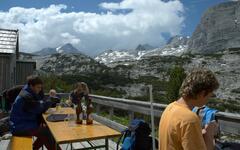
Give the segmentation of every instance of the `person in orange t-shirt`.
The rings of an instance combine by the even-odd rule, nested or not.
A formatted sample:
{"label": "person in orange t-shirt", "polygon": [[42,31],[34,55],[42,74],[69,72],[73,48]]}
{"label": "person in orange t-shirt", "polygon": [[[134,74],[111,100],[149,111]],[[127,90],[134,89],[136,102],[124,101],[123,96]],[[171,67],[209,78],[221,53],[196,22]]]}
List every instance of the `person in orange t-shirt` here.
{"label": "person in orange t-shirt", "polygon": [[214,150],[214,132],[217,127],[216,122],[212,122],[205,126],[205,127],[202,131],[200,120],[198,116],[193,112],[191,111],[193,107],[197,106],[200,107],[206,104],[213,93],[219,86],[219,84],[214,74],[209,70],[201,68],[203,69],[196,69],[189,73],[185,80],[183,82],[179,92],[181,97],[177,101],[173,102],[167,106],[162,115],[159,126],[159,150]]}

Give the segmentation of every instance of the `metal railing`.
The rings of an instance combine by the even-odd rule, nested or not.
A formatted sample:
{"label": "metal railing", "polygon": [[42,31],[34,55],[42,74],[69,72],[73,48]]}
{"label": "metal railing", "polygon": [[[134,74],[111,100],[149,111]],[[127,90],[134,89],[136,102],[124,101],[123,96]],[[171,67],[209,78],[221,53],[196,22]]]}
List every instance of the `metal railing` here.
{"label": "metal railing", "polygon": [[[131,120],[135,117],[135,113],[139,113],[145,115],[151,115],[150,102],[146,102],[134,100],[118,98],[109,97],[96,95],[90,95],[95,106],[96,111],[96,115],[94,115],[94,118],[100,122],[104,123],[109,126],[115,129],[120,131],[126,127],[122,125],[111,120],[114,114],[114,109],[120,109],[128,112],[129,120]],[[218,120],[220,125],[220,129],[221,131],[233,134],[240,135],[240,115],[238,114],[229,113],[223,112],[218,112],[216,113],[216,117]],[[165,104],[153,103],[154,115],[154,117],[159,118],[161,117],[161,112],[165,109],[167,105]],[[103,106],[108,107],[109,113],[109,119],[100,116],[97,114],[100,114],[102,105]],[[63,98],[68,98],[69,94],[67,93],[59,93],[59,95]]]}
{"label": "metal railing", "polygon": [[[114,121],[112,121],[112,119],[114,115],[114,110],[119,109],[126,111],[128,114],[129,120],[131,120],[135,118],[135,113],[141,114],[149,116],[151,115],[150,102],[139,101],[135,100],[126,99],[109,97],[96,95],[90,95],[95,106],[96,114],[94,114],[94,119],[111,127],[119,131],[121,131],[127,127],[123,125]],[[220,130],[224,132],[233,134],[238,135],[240,135],[240,114],[229,113],[223,112],[217,112],[216,114],[216,118],[218,119],[220,126]],[[158,120],[161,116],[162,111],[166,108],[166,104],[153,103],[153,111],[154,117],[158,118]],[[108,108],[109,118],[102,117],[99,115],[101,112],[101,107],[104,106]],[[69,93],[59,93],[58,95],[62,98],[67,98],[69,97]],[[1,100],[1,105],[3,108],[4,102],[3,104]]]}

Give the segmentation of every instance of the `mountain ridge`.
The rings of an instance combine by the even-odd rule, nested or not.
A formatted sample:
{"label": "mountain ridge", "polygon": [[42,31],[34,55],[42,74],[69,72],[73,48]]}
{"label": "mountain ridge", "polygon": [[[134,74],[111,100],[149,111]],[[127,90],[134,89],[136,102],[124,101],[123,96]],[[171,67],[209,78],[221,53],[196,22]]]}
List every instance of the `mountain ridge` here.
{"label": "mountain ridge", "polygon": [[61,46],[55,48],[47,47],[42,49],[38,51],[33,53],[33,54],[43,56],[55,54],[60,53],[64,53],[68,54],[69,52],[69,54],[73,53],[71,54],[78,53],[83,53],[80,51],[71,44],[70,43],[66,43]]}

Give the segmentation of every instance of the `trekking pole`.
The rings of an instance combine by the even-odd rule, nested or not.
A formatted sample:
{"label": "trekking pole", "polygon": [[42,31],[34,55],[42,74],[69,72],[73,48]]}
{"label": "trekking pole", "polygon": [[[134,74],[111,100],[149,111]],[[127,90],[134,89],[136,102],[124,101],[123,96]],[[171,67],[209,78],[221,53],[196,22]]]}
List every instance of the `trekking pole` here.
{"label": "trekking pole", "polygon": [[155,130],[154,121],[154,117],[153,102],[152,89],[152,85],[149,85],[149,91],[150,97],[151,111],[151,120],[152,134],[152,150],[155,150],[156,149],[155,144]]}

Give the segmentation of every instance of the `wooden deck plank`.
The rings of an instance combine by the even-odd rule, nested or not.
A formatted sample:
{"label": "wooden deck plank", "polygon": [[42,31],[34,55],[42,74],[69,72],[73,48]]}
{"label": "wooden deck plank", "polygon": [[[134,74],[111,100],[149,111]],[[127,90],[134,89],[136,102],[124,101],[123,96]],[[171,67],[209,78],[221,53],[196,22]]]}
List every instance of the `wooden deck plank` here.
{"label": "wooden deck plank", "polygon": [[[89,141],[95,146],[102,145],[106,142],[105,141],[104,139],[99,139],[101,140],[95,140]],[[105,150],[105,148],[101,148],[98,150]],[[112,149],[110,147],[109,145],[109,149]],[[110,140],[109,139],[109,141],[110,141]]]}
{"label": "wooden deck plank", "polygon": [[[99,139],[101,140],[94,140],[90,142],[95,145],[100,145],[105,143],[105,140],[103,139]],[[115,141],[109,140],[109,149],[111,149],[115,150],[117,145],[117,143],[113,142]],[[119,146],[119,148],[120,148],[120,147]],[[104,148],[103,147],[103,149],[104,149]]]}
{"label": "wooden deck plank", "polygon": [[[0,142],[0,150],[7,150],[8,146],[10,142],[10,140],[3,140],[1,141]],[[73,143],[73,148],[77,149],[80,148],[85,148],[84,145],[86,145],[81,143],[83,142],[76,142],[78,143]],[[114,141],[110,140],[109,141],[109,150],[116,150],[116,143]],[[103,144],[104,141],[105,143],[104,139],[100,139],[102,140],[94,140],[90,142],[95,145],[95,146]],[[60,147],[64,150],[70,150],[71,148],[70,143],[68,144],[61,144]],[[100,148],[102,149],[97,149],[100,150],[105,150],[105,148]],[[45,150],[47,150],[45,146],[44,149]]]}
{"label": "wooden deck plank", "polygon": [[79,142],[75,142],[77,143],[72,143],[73,147],[73,149],[76,149],[85,148],[84,145],[83,145]]}

